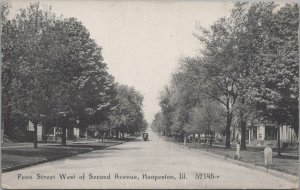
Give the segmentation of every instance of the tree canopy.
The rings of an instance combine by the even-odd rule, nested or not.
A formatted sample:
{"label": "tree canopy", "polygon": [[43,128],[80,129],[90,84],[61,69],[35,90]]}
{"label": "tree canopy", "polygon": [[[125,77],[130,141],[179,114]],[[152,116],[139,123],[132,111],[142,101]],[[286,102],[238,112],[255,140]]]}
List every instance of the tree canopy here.
{"label": "tree canopy", "polygon": [[[2,100],[3,104],[2,108],[7,135],[13,132],[10,122],[15,113],[22,115],[33,123],[35,127],[35,134],[37,124],[42,122],[44,126],[49,127],[57,126],[63,129],[74,127],[76,122],[78,127],[85,128],[91,125],[104,125],[114,116],[116,121],[120,118],[126,117],[126,122],[120,129],[132,132],[139,130],[141,125],[145,125],[142,110],[142,105],[143,97],[132,88],[127,87],[120,85],[118,88],[112,75],[108,73],[107,65],[104,61],[102,54],[102,48],[90,37],[90,33],[84,25],[75,18],[68,18],[58,17],[50,10],[41,10],[39,3],[33,3],[28,7],[19,11],[15,17],[8,18],[9,10],[8,4],[3,4],[1,13],[3,17],[2,28]],[[113,111],[116,107],[119,112]],[[133,117],[137,117],[135,121]]]}
{"label": "tree canopy", "polygon": [[[266,2],[246,3],[236,2],[229,17],[219,19],[209,27],[205,28],[197,24],[194,35],[203,46],[200,53],[196,56],[183,58],[178,69],[172,75],[172,79],[161,97],[161,113],[155,117],[154,123],[162,123],[157,121],[164,119],[170,122],[164,127],[176,132],[201,132],[205,123],[204,118],[210,118],[205,110],[216,106],[225,111],[225,120],[220,118],[218,125],[225,130],[226,142],[225,147],[230,148],[232,121],[237,121],[242,133],[241,148],[246,148],[246,124],[254,120],[265,120],[280,125],[286,124],[292,127],[298,136],[299,121],[298,108],[299,92],[298,87],[299,65],[299,49],[298,40],[299,12],[297,4],[278,5],[273,2]],[[214,116],[209,121],[214,122]]]}

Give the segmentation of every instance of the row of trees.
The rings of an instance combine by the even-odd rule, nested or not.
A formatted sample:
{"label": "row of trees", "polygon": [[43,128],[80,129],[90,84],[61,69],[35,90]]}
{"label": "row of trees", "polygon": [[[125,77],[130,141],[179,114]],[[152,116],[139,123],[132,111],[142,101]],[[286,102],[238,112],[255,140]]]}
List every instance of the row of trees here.
{"label": "row of trees", "polygon": [[[35,134],[34,144],[37,148],[36,133],[38,123],[42,122],[43,126],[47,127],[60,126],[63,132],[62,145],[66,145],[66,128],[77,126],[83,128],[89,125],[97,125],[99,130],[106,123],[123,132],[132,132],[140,130],[145,124],[143,119],[142,104],[143,97],[132,88],[116,84],[112,75],[107,72],[107,66],[103,61],[101,47],[98,46],[82,23],[75,18],[66,18],[58,17],[50,10],[41,10],[38,2],[25,9],[21,9],[13,18],[9,13],[9,3],[3,3],[1,12],[2,24],[1,48],[2,54],[2,122],[5,127],[5,134],[9,136],[15,131],[11,121],[17,114],[28,119],[34,124]],[[126,113],[120,110],[128,109]],[[117,121],[120,117],[125,120]],[[124,101],[131,101],[131,105]],[[134,119],[137,114],[138,120]]]}
{"label": "row of trees", "polygon": [[246,123],[255,119],[263,119],[275,123],[279,126],[285,124],[290,125],[298,135],[299,124],[298,105],[299,91],[298,86],[299,66],[298,68],[299,58],[298,31],[299,23],[299,12],[297,4],[276,5],[272,2],[250,4],[237,2],[231,11],[231,15],[227,18],[221,18],[208,28],[197,26],[197,31],[194,35],[203,46],[201,54],[195,57],[186,57],[181,60],[179,69],[172,76],[171,84],[164,89],[160,97],[161,112],[156,115],[152,126],[169,135],[183,136],[185,134],[193,132],[218,131],[224,132],[226,137],[226,148],[230,148],[231,130],[233,123],[241,128],[241,149],[246,149]]}
{"label": "row of trees", "polygon": [[136,91],[133,87],[129,87],[126,85],[118,85],[116,90],[117,92],[115,99],[118,103],[108,111],[108,117],[100,123],[92,125],[93,127],[93,131],[97,131],[103,138],[106,136],[111,135],[112,129],[115,133],[117,139],[121,135],[123,139],[125,133],[133,134],[137,132],[144,131],[147,127],[147,123],[144,117],[142,107],[143,97],[140,92]]}

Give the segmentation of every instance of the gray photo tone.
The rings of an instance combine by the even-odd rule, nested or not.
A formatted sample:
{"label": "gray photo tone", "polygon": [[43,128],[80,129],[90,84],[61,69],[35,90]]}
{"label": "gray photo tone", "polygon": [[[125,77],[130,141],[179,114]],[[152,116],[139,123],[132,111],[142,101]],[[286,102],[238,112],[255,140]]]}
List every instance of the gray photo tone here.
{"label": "gray photo tone", "polygon": [[231,189],[296,189],[299,185],[299,86],[299,8],[296,1],[198,1],[190,0],[154,1],[139,0],[135,1],[75,0],[9,0],[1,2],[1,164],[2,168],[1,187],[5,189]]}

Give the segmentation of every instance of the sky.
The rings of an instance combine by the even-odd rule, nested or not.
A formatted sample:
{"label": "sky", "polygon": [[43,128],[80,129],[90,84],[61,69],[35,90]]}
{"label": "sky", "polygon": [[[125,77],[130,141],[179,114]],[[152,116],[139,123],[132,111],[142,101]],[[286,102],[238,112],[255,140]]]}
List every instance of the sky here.
{"label": "sky", "polygon": [[[108,66],[109,73],[115,77],[116,82],[132,86],[136,89],[141,92],[144,97],[143,107],[146,120],[151,123],[156,112],[160,111],[159,102],[159,97],[160,93],[164,87],[169,82],[171,75],[177,68],[179,59],[186,56],[194,56],[199,53],[201,46],[200,42],[192,35],[196,31],[195,27],[197,23],[205,27],[207,27],[215,22],[220,17],[227,17],[230,13],[230,9],[233,5],[232,1],[194,0],[177,1],[175,0],[154,1],[150,0],[133,0],[129,1],[125,0],[106,1],[86,0],[42,0],[40,5],[44,10],[51,4],[53,12],[64,17],[75,17],[84,24],[97,44],[103,48],[103,53],[104,61]],[[19,0],[11,1],[11,8],[12,12],[28,6],[31,1]]]}

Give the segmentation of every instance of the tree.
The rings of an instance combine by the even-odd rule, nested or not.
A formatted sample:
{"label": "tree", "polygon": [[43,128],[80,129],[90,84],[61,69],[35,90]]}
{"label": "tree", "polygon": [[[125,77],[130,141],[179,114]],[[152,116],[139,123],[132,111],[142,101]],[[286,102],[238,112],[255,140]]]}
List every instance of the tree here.
{"label": "tree", "polygon": [[232,73],[231,77],[235,84],[236,90],[236,102],[235,107],[232,108],[234,112],[233,115],[238,115],[239,119],[239,125],[241,129],[241,150],[246,150],[246,125],[250,115],[252,111],[252,103],[251,105],[252,98],[249,94],[253,78],[251,76],[253,75],[252,71],[255,64],[255,56],[258,52],[256,47],[261,44],[258,38],[257,31],[259,28],[255,18],[264,15],[262,11],[267,9],[261,7],[263,5],[253,5],[247,8],[248,3],[244,3],[236,2],[235,7],[231,10],[231,14],[228,20],[228,36],[229,42],[232,47],[232,61],[230,66],[228,70]]}
{"label": "tree", "polygon": [[[246,149],[246,122],[253,109],[253,104],[255,95],[252,94],[253,88],[262,81],[263,86],[269,83],[257,77],[258,72],[266,72],[260,76],[272,79],[273,77],[267,74],[270,70],[270,68],[274,68],[270,73],[277,73],[277,79],[282,80],[282,73],[278,72],[284,68],[275,68],[273,62],[275,57],[281,54],[276,50],[285,49],[282,51],[287,51],[288,47],[281,48],[278,42],[283,35],[278,35],[276,31],[280,31],[279,27],[283,26],[283,22],[291,25],[283,27],[291,29],[288,33],[289,39],[280,40],[295,45],[293,50],[287,52],[294,52],[291,60],[297,61],[297,47],[295,39],[297,39],[297,8],[294,13],[289,13],[292,19],[294,15],[294,20],[290,22],[286,20],[276,23],[274,14],[276,5],[272,2],[268,3],[257,3],[250,5],[238,2],[232,10],[229,18],[221,18],[207,30],[199,26],[200,34],[195,35],[205,45],[202,60],[205,70],[198,73],[204,74],[205,83],[208,88],[202,85],[201,89],[207,95],[225,105],[227,109],[226,143],[226,147],[229,147],[230,124],[235,113],[239,115],[242,135],[241,142],[241,149]],[[292,76],[297,76],[297,65],[294,70],[290,69],[285,73],[293,73]],[[292,92],[288,92],[288,88],[281,92],[286,92],[287,96],[297,97]],[[286,87],[289,88],[297,83],[295,79],[289,80],[290,84]],[[297,121],[298,116],[290,116],[290,120]],[[296,113],[296,105],[291,112]],[[278,59],[281,63],[286,60]],[[269,99],[277,99],[274,96]],[[271,94],[267,91],[266,94]],[[264,65],[268,67],[261,67]]]}
{"label": "tree", "polygon": [[[228,69],[229,65],[229,59],[227,53],[223,52],[226,56],[219,55],[214,52],[208,53],[207,57],[199,58],[201,57],[191,58],[187,58],[182,64],[181,68],[185,73],[185,80],[186,80],[185,84],[188,88],[192,89],[196,92],[198,101],[199,103],[201,100],[211,99],[217,101],[225,106],[226,110],[226,116],[227,120],[226,129],[226,147],[229,148],[230,146],[230,130],[233,114],[233,108],[236,102],[237,97],[237,93],[236,84],[233,79],[231,73]],[[214,45],[216,49],[208,50],[209,51],[219,51],[217,47],[213,44],[217,42],[211,42],[207,41],[209,47]],[[217,57],[221,57],[222,60],[218,60]],[[220,30],[223,28],[219,24]],[[213,39],[217,41],[219,39]],[[221,35],[218,36],[221,38]]]}
{"label": "tree", "polygon": [[209,30],[199,27],[201,35],[197,34],[194,35],[206,46],[203,50],[203,58],[198,60],[200,68],[197,69],[200,74],[197,75],[199,79],[198,81],[200,90],[203,94],[209,98],[217,101],[225,106],[226,110],[226,126],[225,130],[226,140],[226,148],[230,148],[230,141],[231,131],[230,131],[233,115],[233,111],[238,95],[237,83],[234,79],[234,76],[232,72],[232,66],[234,53],[233,48],[231,41],[230,30],[230,26],[227,20],[222,18],[211,26]]}
{"label": "tree", "polygon": [[[90,37],[88,30],[84,27],[82,23],[73,18],[62,19],[55,16],[50,10],[46,11],[40,10],[39,3],[31,4],[27,9],[22,9],[16,17],[6,22],[3,27],[4,36],[2,49],[3,53],[3,69],[2,73],[3,83],[3,100],[8,103],[3,107],[5,115],[4,121],[8,121],[12,112],[20,113],[27,117],[35,125],[34,145],[37,146],[36,139],[36,128],[38,123],[42,120],[41,116],[43,116],[44,126],[50,126],[54,123],[59,124],[63,131],[62,145],[66,145],[66,128],[72,126],[75,120],[79,118],[84,120],[85,115],[83,110],[90,108],[97,111],[93,118],[88,121],[99,124],[107,118],[107,113],[114,104],[113,100],[116,93],[114,80],[112,76],[108,74],[106,65],[103,61],[101,49]],[[48,120],[53,120],[58,122],[51,122]]]}
{"label": "tree", "polygon": [[109,123],[112,125],[116,132],[116,137],[118,138],[119,137],[119,133],[121,133],[124,139],[124,133],[134,133],[142,131],[145,127],[145,123],[144,116],[142,111],[142,107],[143,97],[140,93],[141,92],[136,91],[133,87],[129,87],[125,85],[118,85],[117,88],[117,95],[116,97],[117,103],[112,112],[109,116]]}
{"label": "tree", "polygon": [[[81,127],[86,128],[90,125],[94,124],[99,125],[107,120],[108,114],[107,114],[112,106],[114,106],[113,100],[116,94],[116,86],[114,82],[114,78],[108,74],[106,65],[103,61],[101,49],[90,37],[88,30],[78,21],[74,18],[68,18],[58,23],[58,27],[63,33],[64,39],[65,55],[63,58],[63,64],[58,65],[62,71],[62,75],[60,77],[60,98],[57,110],[64,111],[70,110],[72,114],[68,116],[74,119],[75,118],[79,118]],[[89,108],[96,111],[93,115],[88,115],[83,111]],[[67,127],[62,126],[63,130],[65,131]]]}
{"label": "tree", "polygon": [[44,69],[45,61],[43,57],[47,53],[43,47],[42,42],[43,35],[47,28],[51,27],[54,20],[55,16],[39,10],[39,4],[32,4],[26,9],[21,10],[15,19],[6,22],[6,28],[3,32],[8,38],[4,40],[4,44],[8,44],[3,46],[3,65],[2,78],[7,76],[7,80],[4,83],[3,89],[4,94],[3,99],[8,97],[7,106],[4,106],[4,112],[7,113],[6,118],[9,119],[9,115],[12,111],[16,113],[20,113],[33,122],[35,130],[34,135],[34,147],[37,147],[36,138],[37,124],[41,121],[41,117],[49,108],[47,103],[48,99],[48,95],[44,87],[52,79],[45,77],[49,74],[49,70]]}
{"label": "tree", "polygon": [[1,39],[1,58],[2,62],[1,85],[1,94],[2,102],[1,100],[2,106],[2,114],[1,122],[3,129],[8,136],[11,136],[11,132],[12,130],[10,126],[11,124],[12,107],[11,106],[11,88],[13,76],[15,75],[16,70],[16,66],[12,62],[11,57],[15,52],[16,48],[15,48],[13,43],[10,42],[16,39],[16,29],[14,24],[10,22],[8,18],[9,10],[9,6],[8,2],[3,2],[1,5],[1,28],[2,32]]}
{"label": "tree", "polygon": [[[187,57],[181,60],[179,69],[173,73],[171,83],[161,99],[162,114],[170,120],[170,130],[181,133],[184,125],[184,132],[190,132],[195,130],[191,123],[190,114],[194,108],[208,100],[216,101],[226,108],[226,124],[225,128],[226,140],[226,148],[230,148],[230,138],[233,117],[241,128],[241,149],[246,151],[246,133],[247,121],[260,118],[282,125],[290,125],[298,133],[299,128],[298,101],[299,97],[298,93],[299,55],[299,46],[297,37],[299,24],[299,13],[297,4],[280,5],[279,10],[274,2],[260,2],[252,4],[237,2],[228,18],[221,18],[208,28],[197,27],[198,31],[194,34],[204,46],[200,55],[193,57]],[[280,135],[278,129],[278,143]]]}
{"label": "tree", "polygon": [[167,87],[167,85],[161,93],[160,96],[160,101],[159,103],[161,108],[161,112],[163,116],[163,121],[162,119],[164,126],[164,134],[167,136],[169,136],[171,132],[172,120],[172,114],[175,110],[172,104],[171,103],[171,91],[170,87]]}
{"label": "tree", "polygon": [[151,128],[155,131],[161,133],[159,134],[163,133],[163,135],[167,135],[165,133],[166,128],[165,127],[165,123],[163,114],[160,112],[159,112],[155,114],[153,122],[151,124]]}
{"label": "tree", "polygon": [[[278,143],[280,142],[279,127],[284,124],[289,125],[295,130],[297,135],[299,130],[299,117],[298,113],[299,97],[298,81],[299,71],[299,45],[298,38],[299,16],[298,4],[287,4],[274,13],[269,15],[269,19],[265,21],[266,26],[262,33],[264,46],[261,47],[260,54],[257,55],[258,65],[256,72],[256,82],[254,85],[253,92],[258,109],[263,117],[278,124]],[[278,156],[280,154],[280,145],[278,144]]]}
{"label": "tree", "polygon": [[211,101],[209,101],[204,103],[200,106],[197,106],[194,110],[192,114],[191,125],[193,127],[193,131],[199,133],[204,133],[206,137],[208,134],[210,137],[210,146],[212,146],[212,139],[214,135],[215,132],[221,132],[224,127],[225,113],[225,111],[223,107],[219,105],[219,103]]}

